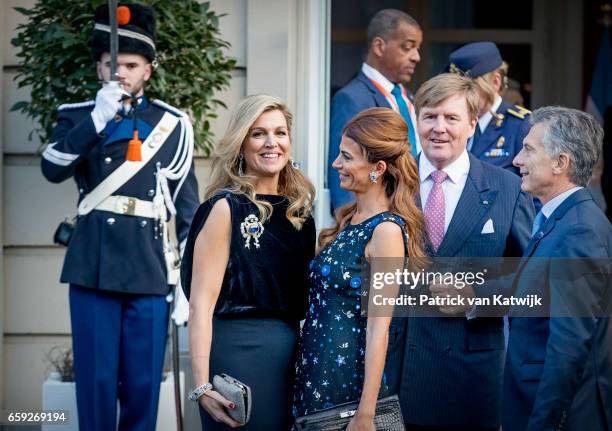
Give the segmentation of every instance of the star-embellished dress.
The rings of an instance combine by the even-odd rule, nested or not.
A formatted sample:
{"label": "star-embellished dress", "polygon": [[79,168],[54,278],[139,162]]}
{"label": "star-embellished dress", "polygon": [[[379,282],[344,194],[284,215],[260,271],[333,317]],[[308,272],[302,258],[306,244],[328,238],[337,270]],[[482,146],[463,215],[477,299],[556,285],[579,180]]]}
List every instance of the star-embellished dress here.
{"label": "star-embellished dress", "polygon": [[[296,364],[296,382],[294,402],[294,415],[298,417],[340,404],[360,400],[364,378],[367,318],[361,314],[362,284],[368,283],[364,278],[365,249],[374,230],[381,222],[390,221],[398,224],[405,232],[403,219],[389,211],[376,215],[358,224],[349,224],[310,263],[310,276],[309,309],[301,332],[299,353]],[[387,392],[384,375],[381,396]]]}

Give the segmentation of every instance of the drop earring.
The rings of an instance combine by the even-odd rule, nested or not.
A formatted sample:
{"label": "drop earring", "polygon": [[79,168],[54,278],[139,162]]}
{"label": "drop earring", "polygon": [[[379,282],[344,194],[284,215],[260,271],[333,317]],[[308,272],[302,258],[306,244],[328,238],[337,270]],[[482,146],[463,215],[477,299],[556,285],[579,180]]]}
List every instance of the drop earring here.
{"label": "drop earring", "polygon": [[240,153],[238,159],[238,174],[241,178],[244,174],[243,169],[244,157],[242,153]]}
{"label": "drop earring", "polygon": [[375,171],[371,171],[369,174],[369,181],[372,183],[377,183],[377,179],[378,177]]}

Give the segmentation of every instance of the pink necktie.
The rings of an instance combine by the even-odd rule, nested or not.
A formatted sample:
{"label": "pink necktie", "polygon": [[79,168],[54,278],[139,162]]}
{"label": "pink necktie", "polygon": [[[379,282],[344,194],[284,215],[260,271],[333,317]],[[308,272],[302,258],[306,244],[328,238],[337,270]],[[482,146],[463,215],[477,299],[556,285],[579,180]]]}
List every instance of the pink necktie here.
{"label": "pink necktie", "polygon": [[425,206],[424,215],[429,237],[436,251],[437,251],[444,237],[445,215],[445,199],[442,184],[448,177],[447,173],[437,169],[430,174],[434,184],[430,192]]}

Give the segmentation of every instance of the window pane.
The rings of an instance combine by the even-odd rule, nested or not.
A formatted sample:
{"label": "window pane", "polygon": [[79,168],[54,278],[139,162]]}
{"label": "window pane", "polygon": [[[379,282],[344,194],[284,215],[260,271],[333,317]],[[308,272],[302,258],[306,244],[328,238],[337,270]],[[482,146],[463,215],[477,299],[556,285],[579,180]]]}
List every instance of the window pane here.
{"label": "window pane", "polygon": [[355,43],[332,43],[331,51],[332,67],[332,72],[330,78],[331,94],[332,98],[336,91],[345,85],[359,73],[362,63],[365,59],[367,52],[367,48],[364,41]]}
{"label": "window pane", "polygon": [[390,8],[406,11],[407,6],[410,2],[406,0],[378,0],[374,1],[336,0],[331,0],[331,10],[333,27],[338,28],[361,28],[365,30],[371,18],[380,10]]}
{"label": "window pane", "polygon": [[430,23],[430,29],[462,29],[466,28],[477,29],[530,29],[532,25],[532,18],[533,0],[515,0],[511,3],[503,3],[487,0],[431,0],[429,3],[431,7],[429,11]]}

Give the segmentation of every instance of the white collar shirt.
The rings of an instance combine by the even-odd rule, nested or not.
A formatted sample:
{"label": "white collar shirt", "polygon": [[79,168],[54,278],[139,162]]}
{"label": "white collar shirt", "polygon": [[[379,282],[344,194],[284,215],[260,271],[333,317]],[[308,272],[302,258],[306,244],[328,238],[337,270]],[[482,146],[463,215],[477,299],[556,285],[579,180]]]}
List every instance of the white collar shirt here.
{"label": "white collar shirt", "polygon": [[[373,80],[379,84],[390,94],[393,89],[395,84],[389,80],[381,73],[376,69],[364,62],[362,65],[362,71],[369,79]],[[390,104],[393,106],[393,103]]]}
{"label": "white collar shirt", "polygon": [[556,209],[570,196],[577,191],[584,187],[577,186],[570,189],[558,195],[542,206],[541,211],[546,218],[549,218]]}
{"label": "white collar shirt", "polygon": [[482,134],[486,129],[493,117],[492,113],[496,113],[500,106],[502,102],[502,97],[496,94],[495,100],[489,111],[486,112],[483,116],[479,118],[478,123],[479,129]]}

